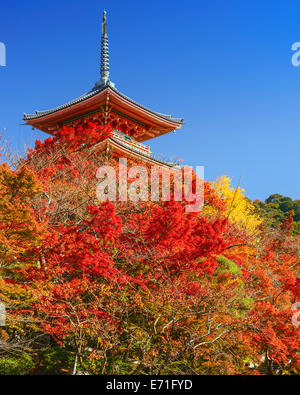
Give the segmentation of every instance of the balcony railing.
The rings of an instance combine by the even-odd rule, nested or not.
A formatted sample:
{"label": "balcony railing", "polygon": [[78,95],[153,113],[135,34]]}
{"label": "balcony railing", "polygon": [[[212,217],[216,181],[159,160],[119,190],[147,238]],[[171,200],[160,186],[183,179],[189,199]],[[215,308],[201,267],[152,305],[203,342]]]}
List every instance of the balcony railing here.
{"label": "balcony railing", "polygon": [[123,133],[116,130],[114,130],[113,133],[112,137],[117,141],[118,141],[122,144],[142,154],[150,157],[151,155],[150,146],[147,146],[143,144],[137,142],[131,137]]}

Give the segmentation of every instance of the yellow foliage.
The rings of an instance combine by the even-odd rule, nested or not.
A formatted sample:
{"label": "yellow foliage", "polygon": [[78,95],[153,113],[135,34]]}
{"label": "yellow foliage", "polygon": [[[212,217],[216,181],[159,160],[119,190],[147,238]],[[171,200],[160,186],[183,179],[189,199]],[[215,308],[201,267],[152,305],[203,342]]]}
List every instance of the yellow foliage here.
{"label": "yellow foliage", "polygon": [[0,165],[0,263],[1,267],[17,259],[19,255],[24,253],[31,247],[38,245],[40,236],[40,227],[33,215],[33,210],[30,205],[32,200],[41,190],[41,188],[34,173],[30,170],[24,167],[18,171],[12,171],[6,163]]}
{"label": "yellow foliage", "polygon": [[225,213],[229,220],[237,226],[241,230],[246,232],[250,235],[256,235],[259,227],[263,221],[260,217],[255,211],[255,207],[252,201],[246,198],[244,189],[238,186],[235,190],[231,185],[231,179],[226,176],[222,176],[212,183],[212,187],[217,193],[226,203],[226,209]]}

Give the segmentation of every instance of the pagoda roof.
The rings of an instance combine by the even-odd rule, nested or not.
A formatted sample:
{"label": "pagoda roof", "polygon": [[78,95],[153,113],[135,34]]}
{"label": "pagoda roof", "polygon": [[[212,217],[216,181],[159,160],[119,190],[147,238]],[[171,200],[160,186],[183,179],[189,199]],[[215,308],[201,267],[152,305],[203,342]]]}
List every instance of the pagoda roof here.
{"label": "pagoda roof", "polygon": [[144,154],[140,151],[121,143],[112,137],[110,137],[102,142],[97,144],[93,147],[93,151],[103,151],[109,149],[123,154],[126,153],[128,157],[131,157],[148,163],[151,165],[153,165],[178,171],[182,168],[176,163],[173,163],[160,160]]}
{"label": "pagoda roof", "polygon": [[171,115],[167,115],[156,112],[136,102],[118,91],[110,80],[109,48],[107,30],[107,16],[105,10],[103,16],[101,47],[101,63],[100,72],[101,78],[92,90],[75,99],[55,108],[44,111],[37,111],[33,114],[24,114],[24,121],[33,127],[51,135],[65,125],[76,127],[83,121],[88,121],[95,122],[102,125],[110,125],[115,129],[125,133],[132,137],[138,142],[142,142],[165,134],[181,128],[184,123],[184,119],[173,118]]}
{"label": "pagoda roof", "polygon": [[24,119],[25,121],[29,120],[38,119],[43,117],[60,111],[73,106],[86,100],[99,94],[100,93],[109,89],[115,92],[119,96],[144,110],[148,111],[150,113],[163,119],[171,121],[175,124],[182,125],[184,124],[184,119],[180,118],[175,118],[171,115],[167,115],[163,114],[153,111],[131,99],[125,95],[121,93],[115,88],[110,85],[107,85],[101,88],[95,89],[84,94],[79,97],[64,104],[55,108],[43,111],[37,111],[33,114],[28,114],[24,113]]}
{"label": "pagoda roof", "polygon": [[61,106],[45,111],[37,111],[33,114],[24,114],[24,121],[30,125],[49,134],[53,134],[56,130],[64,125],[98,112],[105,112],[104,108],[108,104],[112,111],[122,117],[131,121],[137,125],[142,125],[143,129],[143,133],[134,135],[137,141],[144,141],[170,132],[181,128],[184,123],[184,119],[173,118],[172,116],[163,114],[153,111],[129,98],[120,92],[109,82],[106,84],[95,88],[89,92]]}

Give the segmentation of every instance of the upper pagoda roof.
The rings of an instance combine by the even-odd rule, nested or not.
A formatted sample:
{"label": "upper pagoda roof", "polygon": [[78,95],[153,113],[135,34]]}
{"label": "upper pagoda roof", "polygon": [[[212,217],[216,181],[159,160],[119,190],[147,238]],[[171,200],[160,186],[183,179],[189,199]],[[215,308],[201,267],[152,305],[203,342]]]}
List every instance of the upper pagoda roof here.
{"label": "upper pagoda roof", "polygon": [[31,126],[49,134],[54,134],[56,130],[65,125],[69,125],[79,121],[84,118],[89,119],[93,121],[101,118],[100,122],[104,124],[112,123],[116,118],[131,125],[131,135],[138,141],[142,142],[159,136],[181,128],[184,122],[183,119],[174,118],[170,115],[165,115],[151,110],[139,104],[121,93],[108,82],[106,85],[96,88],[89,92],[59,107],[44,111],[37,111],[33,114],[24,114],[24,120]]}
{"label": "upper pagoda roof", "polygon": [[124,130],[138,141],[142,142],[181,128],[184,123],[184,119],[173,118],[171,115],[166,115],[153,111],[129,98],[118,91],[110,80],[109,49],[108,42],[106,13],[104,10],[102,29],[101,54],[101,78],[92,90],[75,99],[55,108],[43,111],[37,111],[33,114],[24,114],[24,121],[31,126],[49,134],[54,134],[56,130],[67,124],[75,126],[83,119],[87,120],[96,121],[104,125],[111,124],[115,129]]}
{"label": "upper pagoda roof", "polygon": [[167,115],[163,114],[153,111],[131,99],[125,95],[121,93],[115,88],[109,84],[99,88],[94,89],[82,95],[81,96],[55,108],[43,111],[37,111],[33,114],[28,114],[24,113],[24,121],[31,120],[42,118],[46,116],[74,106],[79,103],[83,102],[101,93],[110,89],[112,91],[116,94],[121,98],[129,102],[145,111],[146,111],[162,119],[170,121],[175,124],[180,125],[180,126],[184,124],[184,119],[180,118],[175,118],[171,115]]}

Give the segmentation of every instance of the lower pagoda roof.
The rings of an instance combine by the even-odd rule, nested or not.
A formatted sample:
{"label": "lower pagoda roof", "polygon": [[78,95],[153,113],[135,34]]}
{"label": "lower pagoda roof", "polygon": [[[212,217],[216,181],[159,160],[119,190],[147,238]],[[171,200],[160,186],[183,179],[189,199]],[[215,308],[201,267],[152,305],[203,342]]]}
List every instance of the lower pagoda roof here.
{"label": "lower pagoda roof", "polygon": [[141,151],[122,143],[121,143],[113,137],[110,137],[105,140],[97,144],[93,147],[93,151],[99,151],[114,152],[122,155],[126,154],[126,157],[130,157],[136,160],[147,162],[150,165],[177,171],[180,170],[180,166],[176,163],[167,162],[160,160],[154,158],[141,152]]}
{"label": "lower pagoda roof", "polygon": [[173,118],[171,115],[165,115],[151,110],[139,104],[121,93],[108,81],[106,84],[98,85],[91,91],[61,106],[45,111],[37,111],[33,114],[24,114],[24,121],[31,126],[49,134],[54,134],[56,130],[65,125],[73,125],[85,118],[92,121],[97,121],[104,125],[111,124],[113,127],[131,135],[137,141],[142,142],[159,136],[181,128],[184,123],[184,119]]}

